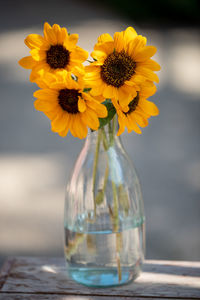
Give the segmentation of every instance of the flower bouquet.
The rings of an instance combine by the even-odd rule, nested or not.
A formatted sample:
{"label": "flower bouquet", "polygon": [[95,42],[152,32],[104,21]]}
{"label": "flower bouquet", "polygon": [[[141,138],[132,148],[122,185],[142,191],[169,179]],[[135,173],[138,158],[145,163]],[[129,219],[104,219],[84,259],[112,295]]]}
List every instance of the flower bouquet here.
{"label": "flower bouquet", "polygon": [[[128,133],[134,131],[141,135],[141,127],[147,127],[149,117],[158,115],[159,111],[155,104],[147,99],[157,91],[154,82],[158,83],[158,76],[153,72],[160,70],[159,64],[150,58],[156,53],[156,48],[152,46],[146,46],[146,38],[137,34],[133,28],[129,27],[124,31],[115,33],[113,37],[106,33],[99,37],[89,60],[88,53],[77,45],[79,35],[68,33],[66,28],[62,28],[56,24],[51,27],[48,23],[44,23],[44,36],[36,34],[29,34],[25,40],[25,44],[30,48],[30,55],[21,59],[18,64],[27,69],[31,69],[30,81],[35,83],[41,88],[34,93],[35,100],[34,105],[36,109],[43,112],[51,121],[51,129],[62,137],[66,136],[70,130],[73,136],[81,139],[86,138],[85,144],[77,160],[66,190],[65,217],[64,225],[65,229],[65,254],[68,272],[72,278],[81,283],[90,286],[109,286],[127,283],[138,276],[144,255],[144,212],[140,186],[138,178],[133,166],[121,143],[120,136],[127,127]],[[87,59],[88,65],[82,65]]]}

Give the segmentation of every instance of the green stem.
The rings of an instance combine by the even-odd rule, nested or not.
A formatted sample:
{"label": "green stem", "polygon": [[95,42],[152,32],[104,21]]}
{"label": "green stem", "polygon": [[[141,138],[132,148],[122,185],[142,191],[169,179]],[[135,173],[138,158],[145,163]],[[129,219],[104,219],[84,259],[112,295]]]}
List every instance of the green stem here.
{"label": "green stem", "polygon": [[94,209],[94,214],[96,218],[96,207],[95,194],[96,178],[97,169],[99,154],[100,143],[101,137],[101,133],[102,132],[98,131],[98,137],[96,147],[94,160],[93,171],[93,193]]}
{"label": "green stem", "polygon": [[[116,231],[116,256],[118,275],[118,281],[120,282],[122,278],[121,266],[120,255],[121,249],[123,245],[122,244],[122,236],[121,232],[117,232],[119,231],[119,201],[118,196],[117,187],[112,177],[112,184],[113,196],[113,200],[114,204],[112,217],[113,219],[113,228],[115,233]],[[110,146],[113,146],[114,142],[114,138],[116,127],[116,116],[113,117],[112,126],[112,130],[109,130],[110,135]],[[108,128],[111,129],[111,126]]]}
{"label": "green stem", "polygon": [[118,208],[119,210],[117,195],[117,190],[115,182],[112,179],[112,183],[113,197],[114,204],[113,211],[113,222],[114,232],[117,232],[118,230],[118,225],[119,221],[118,214]]}
{"label": "green stem", "polygon": [[120,233],[116,233],[116,258],[117,262],[118,276],[118,281],[120,282],[122,278],[121,266],[120,257],[120,253],[123,246],[122,235],[121,231]]}
{"label": "green stem", "polygon": [[[118,225],[119,221],[118,212],[119,207],[118,203],[117,192],[117,188],[115,183],[114,181],[113,174],[111,171],[111,175],[112,179],[111,178],[112,183],[113,199],[114,204],[113,211],[113,215],[110,217],[112,218],[114,231],[117,232],[118,230]],[[107,151],[108,150],[110,146],[112,146],[114,142],[115,126],[115,116],[113,119],[113,126],[111,129],[111,123],[107,124],[109,125],[109,142],[108,140],[104,128],[102,128],[102,132],[104,149]],[[109,164],[109,159],[108,162]]]}
{"label": "green stem", "polygon": [[103,187],[100,189],[98,189],[98,192],[95,197],[95,201],[96,205],[101,205],[99,204],[103,203],[104,199],[104,196],[107,184],[109,172],[108,162],[107,164],[104,176],[104,180]]}
{"label": "green stem", "polygon": [[103,139],[103,143],[105,151],[107,151],[109,147],[109,143],[107,139],[106,133],[104,128],[102,126],[101,131]]}
{"label": "green stem", "polygon": [[114,115],[112,125],[112,134],[111,143],[110,141],[111,147],[114,143],[114,139],[116,124],[116,115]]}
{"label": "green stem", "polygon": [[111,121],[108,123],[108,126],[109,135],[110,147],[113,139],[113,133]]}
{"label": "green stem", "polygon": [[109,173],[109,169],[108,162],[107,164],[104,177],[103,192],[103,196],[104,194],[106,189],[108,178]]}

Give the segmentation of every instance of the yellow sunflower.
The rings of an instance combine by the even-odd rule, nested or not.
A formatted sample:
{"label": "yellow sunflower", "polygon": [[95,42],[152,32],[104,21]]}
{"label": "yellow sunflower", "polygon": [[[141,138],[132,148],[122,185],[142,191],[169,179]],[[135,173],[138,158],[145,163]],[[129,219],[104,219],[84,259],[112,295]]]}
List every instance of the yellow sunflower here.
{"label": "yellow sunflower", "polygon": [[45,71],[53,73],[64,70],[71,71],[74,66],[82,67],[82,63],[87,59],[88,53],[80,47],[76,46],[78,39],[78,34],[68,34],[67,29],[56,24],[51,27],[48,23],[44,23],[44,36],[36,34],[29,34],[25,40],[25,44],[31,49],[30,52],[31,56],[24,57],[18,62],[21,66],[27,69],[32,69],[30,77],[30,81],[34,82],[38,75],[43,75]]}
{"label": "yellow sunflower", "polygon": [[50,74],[46,74],[47,78],[41,79],[41,78],[36,81],[41,89],[35,92],[34,95],[37,99],[34,103],[36,109],[43,112],[51,121],[52,131],[56,132],[62,137],[66,136],[69,130],[73,136],[81,139],[87,137],[88,127],[96,131],[99,127],[99,118],[103,118],[107,116],[107,111],[106,107],[88,93],[84,92],[84,80],[80,78],[78,81],[74,80],[72,74],[64,70],[62,73],[54,75]]}
{"label": "yellow sunflower", "polygon": [[102,34],[98,39],[98,43],[95,45],[94,50],[91,54],[94,60],[87,68],[87,83],[92,89],[91,93],[94,95],[103,95],[103,97],[118,100],[121,104],[126,105],[137,95],[137,91],[139,91],[141,83],[147,80],[152,81],[159,82],[158,76],[152,71],[156,71],[160,70],[160,65],[150,58],[156,53],[156,47],[152,46],[146,46],[146,38],[140,35],[137,35],[136,31],[131,27],[129,27],[124,31],[115,33],[113,38],[108,34]]}
{"label": "yellow sunflower", "polygon": [[121,135],[124,131],[126,126],[129,134],[132,130],[139,134],[141,134],[141,129],[138,127],[146,127],[148,124],[148,118],[150,118],[150,116],[155,116],[159,114],[159,110],[155,104],[147,100],[147,98],[153,95],[156,91],[156,87],[150,82],[148,81],[141,85],[141,89],[140,90],[134,98],[127,106],[121,107],[118,101],[114,100],[113,103],[116,109],[117,114],[118,116],[119,128],[118,135]]}

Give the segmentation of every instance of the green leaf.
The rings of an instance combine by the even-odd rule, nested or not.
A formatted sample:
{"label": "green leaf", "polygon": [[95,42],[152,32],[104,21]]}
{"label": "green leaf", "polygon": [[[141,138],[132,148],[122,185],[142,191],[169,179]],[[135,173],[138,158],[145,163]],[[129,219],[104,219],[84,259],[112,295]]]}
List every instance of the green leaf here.
{"label": "green leaf", "polygon": [[76,81],[78,81],[78,77],[76,75],[72,74],[71,73],[71,78]]}
{"label": "green leaf", "polygon": [[124,188],[123,184],[120,184],[118,187],[118,194],[119,202],[122,207],[123,208],[126,215],[126,216],[128,215],[130,206],[129,201],[128,193],[127,192]]}
{"label": "green leaf", "polygon": [[83,92],[88,92],[92,89],[90,88],[85,88],[84,87]]}
{"label": "green leaf", "polygon": [[102,104],[104,104],[106,106],[108,113],[107,117],[105,118],[99,118],[100,126],[99,128],[102,128],[103,127],[111,121],[114,116],[116,112],[116,110],[112,103],[110,99],[106,99]]}
{"label": "green leaf", "polygon": [[95,198],[95,202],[97,205],[101,205],[99,204],[103,203],[104,199],[104,193],[102,189],[100,189],[99,188],[98,193]]}

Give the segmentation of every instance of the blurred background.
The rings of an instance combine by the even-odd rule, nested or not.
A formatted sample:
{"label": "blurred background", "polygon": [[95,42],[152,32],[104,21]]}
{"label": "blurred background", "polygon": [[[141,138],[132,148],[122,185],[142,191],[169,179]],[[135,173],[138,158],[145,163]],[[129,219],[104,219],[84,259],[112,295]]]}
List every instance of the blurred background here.
{"label": "blurred background", "polygon": [[160,116],[150,119],[150,125],[144,130],[142,136],[132,133],[123,135],[122,139],[125,147],[136,167],[141,180],[147,221],[147,258],[159,259],[196,260],[200,259],[200,128],[200,40],[199,1],[189,0],[141,1],[118,0],[94,1],[67,0],[43,1],[8,0],[1,2],[0,23],[0,221],[0,262],[7,255],[63,255],[63,246],[62,229],[65,185],[76,158],[84,142],[69,135],[65,140],[51,131],[50,121],[41,113],[34,110],[32,95],[37,86],[29,82],[29,71],[22,69],[17,63],[20,58],[28,55],[28,49],[24,44],[24,38],[31,33],[42,33],[43,24],[46,20],[52,25],[56,23],[66,27],[72,33],[79,33],[80,37],[78,44],[90,52],[99,35],[106,32],[112,34],[129,26],[135,27],[138,33],[147,36],[149,45],[155,45],[158,49],[155,59],[161,64],[163,71],[159,72],[160,82],[157,93],[152,99],[160,108]]}

